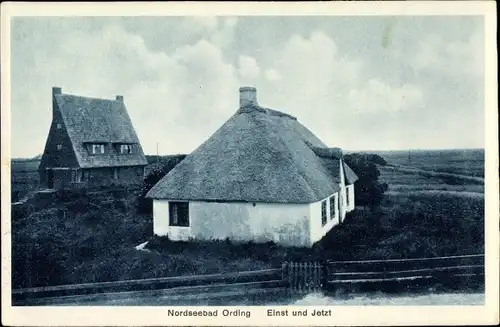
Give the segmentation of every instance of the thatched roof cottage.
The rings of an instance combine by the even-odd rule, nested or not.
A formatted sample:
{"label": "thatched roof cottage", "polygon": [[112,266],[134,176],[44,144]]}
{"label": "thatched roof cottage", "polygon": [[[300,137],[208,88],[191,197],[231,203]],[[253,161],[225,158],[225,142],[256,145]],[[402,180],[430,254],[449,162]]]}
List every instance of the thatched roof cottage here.
{"label": "thatched roof cottage", "polygon": [[127,184],[141,184],[143,179],[145,164],[148,164],[124,103],[123,96],[116,96],[116,100],[111,100],[85,97],[67,94],[62,94],[61,88],[54,87],[52,91],[53,110],[53,117],[46,144],[39,168],[41,188],[78,188],[82,187]]}
{"label": "thatched roof cottage", "polygon": [[202,239],[228,239],[237,241],[274,242],[285,245],[310,246],[321,238],[334,226],[342,221],[347,212],[354,209],[354,186],[357,176],[344,162],[340,148],[329,148],[294,117],[285,113],[259,106],[256,97],[256,88],[242,87],[240,91],[240,107],[233,116],[220,127],[214,134],[172,170],[150,190],[147,196],[153,199],[154,233],[175,240]]}

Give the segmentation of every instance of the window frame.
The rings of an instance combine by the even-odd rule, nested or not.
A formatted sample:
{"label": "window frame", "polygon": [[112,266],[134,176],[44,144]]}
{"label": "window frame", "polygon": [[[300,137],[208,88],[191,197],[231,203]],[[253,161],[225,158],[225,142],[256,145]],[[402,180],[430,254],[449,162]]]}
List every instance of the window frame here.
{"label": "window frame", "polygon": [[105,144],[101,143],[92,143],[91,146],[91,153],[94,155],[104,154],[106,153],[105,148]]}
{"label": "window frame", "polygon": [[85,170],[81,169],[73,169],[72,178],[72,182],[75,183],[81,183],[85,181]]}
{"label": "window frame", "polygon": [[63,147],[63,145],[61,144],[57,144],[56,147],[58,151],[61,151]]}
{"label": "window frame", "polygon": [[330,201],[329,205],[329,209],[330,219],[331,220],[337,216],[337,207],[336,202],[338,201],[337,198],[337,194],[333,194],[333,195],[329,197],[329,201]]}
{"label": "window frame", "polygon": [[328,206],[328,199],[326,199],[321,202],[321,220],[322,226],[325,226],[328,221],[328,212],[327,214]]}
{"label": "window frame", "polygon": [[131,154],[133,153],[133,149],[132,144],[121,144],[120,147],[120,151],[119,149],[120,154]]}
{"label": "window frame", "polygon": [[170,201],[168,204],[169,210],[169,226],[176,227],[190,227],[189,206],[189,202],[175,201]]}
{"label": "window frame", "polygon": [[56,123],[56,129],[61,129],[62,128],[62,124],[60,123]]}

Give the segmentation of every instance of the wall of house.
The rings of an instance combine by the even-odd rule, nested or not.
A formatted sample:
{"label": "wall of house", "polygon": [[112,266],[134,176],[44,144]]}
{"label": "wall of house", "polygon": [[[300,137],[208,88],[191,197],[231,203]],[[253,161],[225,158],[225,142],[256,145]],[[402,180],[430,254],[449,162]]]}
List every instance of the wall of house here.
{"label": "wall of house", "polygon": [[[53,111],[53,116],[43,155],[42,156],[39,168],[41,171],[48,167],[78,167],[78,165],[71,141],[68,134],[61,114],[56,104],[54,104]],[[58,144],[62,146],[61,149],[57,149]],[[59,123],[60,128],[57,127]]]}
{"label": "wall of house", "polygon": [[349,202],[346,209],[347,212],[351,211],[355,209],[355,197],[354,184],[352,184],[346,186],[346,192],[350,193],[349,194]]}
{"label": "wall of house", "polygon": [[[310,216],[310,235],[311,243],[313,244],[318,241],[324,236],[335,226],[340,223],[340,214],[338,206],[336,202],[339,200],[339,191],[329,197],[317,202],[309,204]],[[322,213],[321,206],[323,201],[326,201],[327,207],[327,221],[325,225],[322,225]],[[330,210],[330,199],[333,195],[335,203],[335,209],[333,213]]]}
{"label": "wall of house", "polygon": [[118,170],[117,177],[115,180],[114,168],[110,167],[84,169],[84,174],[85,176],[83,186],[100,186],[123,185],[139,185],[143,182],[144,167],[140,166],[131,166],[129,167],[116,167]]}
{"label": "wall of house", "polygon": [[[141,185],[143,181],[144,167],[140,166],[131,166],[129,167],[118,167],[118,179],[115,179],[113,168],[108,167],[79,169],[75,168],[54,168],[53,171],[54,179],[53,188],[58,189],[64,189],[79,188],[97,186],[128,185]],[[48,174],[46,169],[44,169],[39,171],[40,175],[40,180],[45,182],[41,187],[47,187],[47,182]],[[82,181],[78,182],[74,179],[76,170],[83,171],[84,177]]]}
{"label": "wall of house", "polygon": [[187,240],[191,239],[208,240],[218,239],[222,240],[228,238],[234,241],[244,241],[265,242],[272,241],[287,246],[310,246],[309,217],[310,212],[308,204],[280,204],[258,203],[222,203],[194,201],[189,203],[189,209],[190,227],[169,226],[169,206],[167,200],[154,200],[153,210],[154,220],[154,233],[161,236],[168,235],[171,240]]}

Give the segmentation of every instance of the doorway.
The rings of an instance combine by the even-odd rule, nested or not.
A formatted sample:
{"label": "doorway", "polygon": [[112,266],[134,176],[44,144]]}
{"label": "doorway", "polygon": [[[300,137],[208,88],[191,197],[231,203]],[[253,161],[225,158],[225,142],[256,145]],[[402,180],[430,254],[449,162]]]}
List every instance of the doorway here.
{"label": "doorway", "polygon": [[50,190],[51,189],[54,187],[54,171],[51,169],[47,169],[47,186]]}

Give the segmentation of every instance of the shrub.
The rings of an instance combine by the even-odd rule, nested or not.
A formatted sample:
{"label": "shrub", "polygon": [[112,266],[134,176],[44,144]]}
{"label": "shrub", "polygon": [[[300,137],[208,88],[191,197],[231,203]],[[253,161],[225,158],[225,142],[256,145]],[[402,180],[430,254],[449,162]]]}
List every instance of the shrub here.
{"label": "shrub", "polygon": [[[138,198],[137,205],[138,211],[141,213],[146,213],[151,214],[153,208],[151,199],[146,198],[146,195],[152,187],[156,184],[166,175],[178,164],[187,156],[185,155],[174,155],[176,156],[153,157],[160,161],[159,165],[155,165],[152,171],[149,172],[144,179],[140,194]],[[149,160],[154,160],[150,157],[154,156],[150,156]]]}
{"label": "shrub", "polygon": [[382,183],[378,181],[380,174],[380,172],[377,167],[377,163],[385,164],[385,160],[378,155],[366,154],[359,154],[358,153],[345,155],[344,158],[345,162],[349,165],[359,178],[354,185],[355,189],[355,201],[357,205],[368,205],[373,211],[378,206],[379,206],[388,187],[387,183]]}

